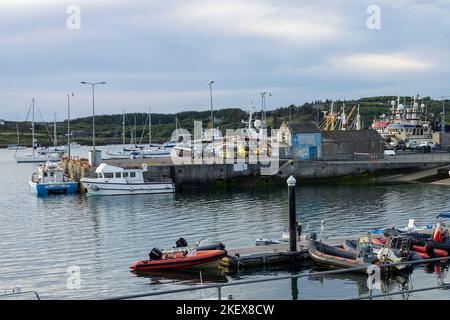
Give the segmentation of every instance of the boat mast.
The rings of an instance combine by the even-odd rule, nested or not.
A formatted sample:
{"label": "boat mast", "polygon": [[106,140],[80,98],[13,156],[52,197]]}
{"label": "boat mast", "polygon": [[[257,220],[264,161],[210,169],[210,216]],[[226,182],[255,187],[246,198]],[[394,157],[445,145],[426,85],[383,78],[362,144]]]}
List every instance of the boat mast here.
{"label": "boat mast", "polygon": [[136,124],[136,115],[134,115],[134,129],[133,140],[135,146],[136,144],[137,131]]}
{"label": "boat mast", "polygon": [[56,122],[56,111],[54,114],[54,147],[58,146],[57,145],[57,137]]}
{"label": "boat mast", "polygon": [[123,123],[122,121],[123,126],[122,135],[123,149],[125,149],[125,111],[123,111]]}
{"label": "boat mast", "polygon": [[19,134],[19,126],[18,121],[19,123],[19,117],[17,113],[16,132],[17,130],[17,146],[19,146],[19,139],[20,141]]}
{"label": "boat mast", "polygon": [[149,149],[151,149],[151,124],[152,126],[151,121],[151,107],[149,107]]}
{"label": "boat mast", "polygon": [[34,156],[34,146],[35,134],[34,117],[34,108],[35,98],[33,98],[32,101],[32,152]]}

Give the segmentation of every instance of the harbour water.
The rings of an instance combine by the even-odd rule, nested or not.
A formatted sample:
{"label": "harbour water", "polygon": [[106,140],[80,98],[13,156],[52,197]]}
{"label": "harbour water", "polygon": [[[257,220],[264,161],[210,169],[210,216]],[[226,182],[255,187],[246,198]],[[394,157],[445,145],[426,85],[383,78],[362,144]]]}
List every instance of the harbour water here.
{"label": "harbour water", "polygon": [[[263,237],[278,239],[288,222],[286,188],[267,188],[234,190],[194,191],[163,195],[123,196],[88,198],[81,195],[64,195],[37,197],[29,192],[28,181],[36,164],[17,164],[13,159],[14,151],[0,150],[0,219],[1,223],[0,260],[0,292],[9,291],[19,284],[25,290],[36,290],[43,299],[99,299],[130,294],[160,291],[204,284],[229,282],[262,278],[277,275],[286,275],[291,272],[276,270],[262,270],[231,275],[215,275],[191,273],[161,274],[138,276],[127,268],[135,261],[144,258],[153,247],[165,248],[172,246],[180,236],[192,243],[203,238],[222,242],[229,248],[248,247],[254,244],[255,239]],[[436,215],[450,208],[449,187],[424,184],[342,184],[323,183],[315,185],[297,186],[297,213],[304,226],[309,222],[309,231],[319,231],[321,219],[325,221],[325,233],[330,237],[361,234],[375,227],[405,226],[410,218],[416,219],[419,225],[433,222]],[[294,282],[289,280],[232,287],[223,290],[223,296],[233,295],[234,299],[342,299],[367,295],[366,277],[351,274],[322,278],[306,277]],[[420,266],[412,275],[387,281],[383,286],[394,292],[402,287],[417,288],[436,285],[437,273],[427,273]],[[156,299],[178,298],[195,299],[218,297],[215,290],[206,290],[161,297]],[[70,289],[69,266],[78,266],[80,270],[80,289]],[[438,299],[450,298],[444,291],[432,291],[410,295],[415,299],[429,298]],[[87,153],[87,149],[83,148],[73,152]],[[439,277],[449,280],[445,272]],[[309,273],[309,268],[296,272]],[[391,299],[400,299],[406,296],[396,296]],[[374,290],[373,295],[381,291]]]}

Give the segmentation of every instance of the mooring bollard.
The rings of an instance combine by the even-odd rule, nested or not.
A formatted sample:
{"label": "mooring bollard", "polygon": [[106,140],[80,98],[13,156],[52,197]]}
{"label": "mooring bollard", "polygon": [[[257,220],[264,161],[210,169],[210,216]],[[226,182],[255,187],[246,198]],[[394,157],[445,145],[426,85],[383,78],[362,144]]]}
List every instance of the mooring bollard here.
{"label": "mooring bollard", "polygon": [[297,241],[296,218],[296,207],[295,198],[296,180],[292,175],[288,178],[287,182],[288,186],[289,209],[289,227],[290,251],[292,252],[296,252],[297,250]]}

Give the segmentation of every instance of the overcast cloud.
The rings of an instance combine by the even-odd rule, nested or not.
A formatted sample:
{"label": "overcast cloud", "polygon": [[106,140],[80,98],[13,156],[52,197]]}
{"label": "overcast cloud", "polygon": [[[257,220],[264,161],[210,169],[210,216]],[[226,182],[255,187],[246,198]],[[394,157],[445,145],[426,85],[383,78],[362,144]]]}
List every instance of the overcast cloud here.
{"label": "overcast cloud", "polygon": [[[48,119],[55,111],[60,121],[66,118],[66,94],[74,91],[73,116],[91,115],[90,87],[81,85],[79,81],[105,81],[109,83],[96,89],[96,113],[146,112],[150,105],[153,111],[166,113],[187,110],[205,110],[209,108],[209,80],[214,80],[214,103],[216,107],[246,107],[253,101],[259,106],[261,91],[271,91],[273,96],[266,100],[269,108],[326,98],[347,99],[370,95],[413,95],[417,93],[437,98],[450,94],[450,18],[450,1],[438,0],[354,1],[340,0],[228,0],[224,1],[184,0],[73,1],[51,0],[0,0],[0,118],[15,119],[17,112],[23,120],[32,97],[36,97],[36,104]],[[381,30],[369,30],[366,26],[368,5],[378,5],[381,10]],[[81,30],[70,30],[66,27],[67,9],[72,4],[81,8]]]}

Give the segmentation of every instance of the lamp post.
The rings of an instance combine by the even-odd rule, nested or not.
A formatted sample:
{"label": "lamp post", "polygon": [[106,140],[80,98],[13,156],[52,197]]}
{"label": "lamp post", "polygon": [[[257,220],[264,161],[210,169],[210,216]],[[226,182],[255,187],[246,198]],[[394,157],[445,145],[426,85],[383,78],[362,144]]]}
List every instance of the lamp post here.
{"label": "lamp post", "polygon": [[84,82],[84,81],[80,84],[91,85],[92,87],[92,99],[93,117],[92,123],[93,129],[93,135],[92,139],[93,143],[93,147],[94,155],[96,150],[95,139],[95,86],[98,85],[102,85],[107,83],[105,82],[95,82],[97,83],[91,82]]}
{"label": "lamp post", "polygon": [[212,80],[208,82],[210,89],[210,98],[211,116],[211,132],[212,138],[211,136],[213,147],[213,155],[215,155],[214,142],[214,124],[213,107],[213,99],[212,86],[215,82],[216,81]]}
{"label": "lamp post", "polygon": [[67,94],[68,110],[68,116],[67,139],[67,143],[68,151],[69,161],[71,156],[70,137],[70,96],[74,97],[74,93],[72,92],[71,94]]}
{"label": "lamp post", "polygon": [[264,122],[264,107],[265,103],[264,103],[266,92],[262,92],[260,93],[261,95],[261,120],[263,124]]}

